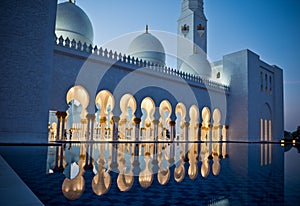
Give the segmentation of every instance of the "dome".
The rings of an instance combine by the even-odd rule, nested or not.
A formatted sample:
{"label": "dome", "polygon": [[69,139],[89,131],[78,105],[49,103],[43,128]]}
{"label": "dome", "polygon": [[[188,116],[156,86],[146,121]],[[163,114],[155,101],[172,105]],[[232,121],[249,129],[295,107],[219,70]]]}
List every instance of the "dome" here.
{"label": "dome", "polygon": [[85,43],[88,45],[93,43],[93,28],[91,22],[89,18],[83,10],[73,3],[71,2],[63,2],[65,3],[58,4],[57,8],[56,21],[55,32],[57,37],[63,36],[64,40],[68,37],[71,42],[74,38],[76,42],[80,41],[81,43]]}
{"label": "dome", "polygon": [[212,71],[211,66],[206,57],[206,55],[202,54],[195,53],[190,56],[186,58],[180,67],[180,71],[192,74],[198,76],[198,75],[201,76],[208,78],[212,77],[211,76]]}
{"label": "dome", "polygon": [[165,66],[165,61],[166,57],[165,56],[165,51],[163,46],[161,42],[154,36],[148,32],[148,27],[146,27],[146,32],[140,35],[133,40],[130,44],[127,51],[128,54],[140,59],[145,60],[158,65]]}

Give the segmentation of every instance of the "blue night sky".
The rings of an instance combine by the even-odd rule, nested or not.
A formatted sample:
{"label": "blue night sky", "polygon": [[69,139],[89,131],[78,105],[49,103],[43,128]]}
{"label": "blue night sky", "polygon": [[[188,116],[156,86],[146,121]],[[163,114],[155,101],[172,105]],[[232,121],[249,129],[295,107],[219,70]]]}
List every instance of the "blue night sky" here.
{"label": "blue night sky", "polygon": [[[299,89],[300,91],[300,69],[297,63],[300,57],[300,40],[299,36],[300,32],[300,1],[295,0],[204,0],[205,13],[208,20],[208,55],[211,60],[219,60],[226,54],[245,49],[249,49],[258,54],[262,60],[270,64],[274,64],[284,69],[285,124],[285,129],[293,132],[300,123],[300,108],[298,105],[300,102]],[[107,1],[91,0],[77,0],[76,4],[82,8],[87,13],[91,20],[94,28],[94,43],[98,45],[102,45],[106,42],[127,33],[144,30],[146,24],[149,24],[150,29],[177,33],[177,20],[180,14],[181,0],[111,0]],[[58,0],[59,4],[66,0]]]}

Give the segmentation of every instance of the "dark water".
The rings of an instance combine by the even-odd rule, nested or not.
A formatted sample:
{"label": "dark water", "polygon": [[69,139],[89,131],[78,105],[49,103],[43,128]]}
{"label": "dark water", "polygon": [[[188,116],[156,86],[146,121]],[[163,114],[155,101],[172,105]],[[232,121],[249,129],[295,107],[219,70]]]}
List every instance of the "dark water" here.
{"label": "dark water", "polygon": [[68,144],[60,146],[0,146],[0,153],[4,158],[45,205],[293,205],[300,200],[299,192],[300,184],[300,155],[295,148],[285,148],[275,144],[254,144],[212,143],[176,143],[172,144],[162,143],[137,144],[133,143],[115,144],[107,143],[103,144]]}

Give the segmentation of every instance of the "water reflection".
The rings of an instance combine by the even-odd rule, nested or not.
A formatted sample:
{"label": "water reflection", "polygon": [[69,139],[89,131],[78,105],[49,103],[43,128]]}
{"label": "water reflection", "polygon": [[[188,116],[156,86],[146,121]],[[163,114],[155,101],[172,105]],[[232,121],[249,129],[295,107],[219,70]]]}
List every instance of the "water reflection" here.
{"label": "water reflection", "polygon": [[[228,157],[226,143],[145,143],[141,144],[135,143],[123,143],[115,144],[111,143],[93,144],[89,143],[83,144],[74,144],[68,143],[61,146],[53,146],[48,148],[47,169],[47,174],[58,173],[63,173],[65,178],[62,184],[62,192],[65,197],[70,200],[78,199],[84,192],[85,188],[87,187],[86,182],[91,182],[92,191],[99,196],[105,195],[115,183],[120,192],[124,192],[129,191],[136,182],[144,189],[151,187],[154,181],[162,186],[168,184],[170,180],[174,180],[178,183],[182,182],[186,177],[194,181],[200,174],[202,178],[207,178],[210,172],[215,176],[219,176],[221,169],[221,163],[222,159]],[[85,179],[91,179],[91,181],[85,181]]]}

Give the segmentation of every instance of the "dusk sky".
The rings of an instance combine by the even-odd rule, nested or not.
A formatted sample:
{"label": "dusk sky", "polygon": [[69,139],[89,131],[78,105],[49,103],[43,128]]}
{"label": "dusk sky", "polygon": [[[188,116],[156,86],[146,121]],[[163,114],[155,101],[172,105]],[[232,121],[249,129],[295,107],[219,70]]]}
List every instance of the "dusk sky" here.
{"label": "dusk sky", "polygon": [[[258,54],[262,60],[272,65],[276,65],[282,68],[284,72],[284,90],[285,130],[294,131],[300,123],[300,94],[300,69],[297,62],[300,60],[300,40],[299,36],[300,32],[300,1],[294,0],[204,0],[205,13],[208,20],[208,56],[213,61],[220,60],[224,55],[245,49],[249,49]],[[177,20],[180,14],[181,0],[110,0],[106,1],[102,0],[77,0],[76,4],[82,8],[87,14],[92,22],[94,29],[94,44],[102,46],[105,43],[124,34],[144,30],[146,24],[149,24],[150,29],[177,33]],[[67,0],[58,0],[59,4]]]}

